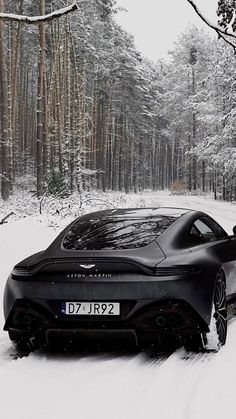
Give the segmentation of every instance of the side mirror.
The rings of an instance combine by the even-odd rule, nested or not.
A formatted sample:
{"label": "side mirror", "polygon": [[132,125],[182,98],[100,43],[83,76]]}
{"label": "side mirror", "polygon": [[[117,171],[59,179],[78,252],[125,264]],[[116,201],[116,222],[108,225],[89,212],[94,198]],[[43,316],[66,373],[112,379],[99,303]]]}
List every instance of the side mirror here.
{"label": "side mirror", "polygon": [[233,227],[233,233],[235,237],[236,235],[236,226]]}

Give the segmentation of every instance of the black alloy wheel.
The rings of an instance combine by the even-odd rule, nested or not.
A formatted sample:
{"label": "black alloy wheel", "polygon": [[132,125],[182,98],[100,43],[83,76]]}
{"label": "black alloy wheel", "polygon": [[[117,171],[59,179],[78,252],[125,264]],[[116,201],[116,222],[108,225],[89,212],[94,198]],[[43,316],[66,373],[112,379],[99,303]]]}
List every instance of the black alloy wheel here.
{"label": "black alloy wheel", "polygon": [[224,275],[222,271],[220,271],[217,276],[216,284],[215,286],[214,301],[215,311],[214,315],[216,323],[216,328],[219,339],[220,346],[224,345],[226,341],[227,333],[227,312],[226,291],[226,287]]}
{"label": "black alloy wheel", "polygon": [[221,269],[216,276],[215,289],[213,299],[212,314],[210,323],[209,328],[209,332],[203,335],[202,338],[203,349],[216,352],[225,344],[227,335],[227,312],[226,289],[226,285],[224,273]]}

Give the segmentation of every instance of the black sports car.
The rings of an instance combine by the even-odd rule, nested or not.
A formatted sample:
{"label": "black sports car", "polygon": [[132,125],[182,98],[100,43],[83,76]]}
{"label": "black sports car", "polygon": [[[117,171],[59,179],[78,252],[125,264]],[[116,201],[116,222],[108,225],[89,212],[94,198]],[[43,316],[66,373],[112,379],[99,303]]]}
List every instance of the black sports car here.
{"label": "black sports car", "polygon": [[229,236],[220,225],[205,213],[186,209],[162,208],[121,209],[100,211],[81,216],[68,226],[46,250],[29,257],[15,266],[6,284],[4,296],[4,310],[6,322],[4,328],[20,350],[31,349],[42,346],[53,346],[60,342],[77,344],[86,341],[98,342],[109,341],[131,341],[143,348],[152,345],[161,345],[173,337],[186,346],[198,349],[217,350],[225,343],[227,332],[227,303],[233,303],[236,296],[236,235]]}

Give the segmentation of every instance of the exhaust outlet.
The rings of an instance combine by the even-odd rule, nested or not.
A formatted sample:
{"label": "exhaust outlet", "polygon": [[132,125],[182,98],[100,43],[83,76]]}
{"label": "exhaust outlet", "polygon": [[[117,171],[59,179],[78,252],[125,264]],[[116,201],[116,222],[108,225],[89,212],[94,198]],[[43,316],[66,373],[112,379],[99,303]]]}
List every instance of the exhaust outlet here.
{"label": "exhaust outlet", "polygon": [[156,318],[156,322],[157,326],[162,327],[164,327],[166,324],[166,318],[163,316],[157,316]]}

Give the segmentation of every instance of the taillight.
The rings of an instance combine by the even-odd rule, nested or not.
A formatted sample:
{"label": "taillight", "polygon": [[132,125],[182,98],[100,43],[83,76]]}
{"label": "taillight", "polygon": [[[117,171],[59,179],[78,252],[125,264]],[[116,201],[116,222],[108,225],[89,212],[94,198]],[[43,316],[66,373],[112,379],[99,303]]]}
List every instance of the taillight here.
{"label": "taillight", "polygon": [[201,272],[201,271],[200,267],[191,265],[175,265],[177,266],[163,267],[156,267],[155,274],[155,275],[160,276],[171,276],[188,274],[192,274]]}

